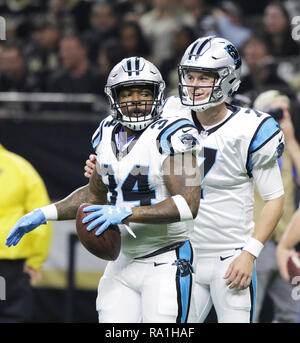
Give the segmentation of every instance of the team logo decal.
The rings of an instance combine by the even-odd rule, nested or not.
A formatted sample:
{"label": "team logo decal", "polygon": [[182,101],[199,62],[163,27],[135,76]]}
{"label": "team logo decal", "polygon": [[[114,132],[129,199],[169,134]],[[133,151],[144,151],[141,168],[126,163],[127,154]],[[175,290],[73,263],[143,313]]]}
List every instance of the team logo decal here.
{"label": "team logo decal", "polygon": [[193,135],[185,133],[186,134],[184,134],[179,137],[180,141],[184,144],[186,148],[191,148],[198,144],[198,141]]}
{"label": "team logo decal", "polygon": [[278,158],[281,156],[284,150],[284,143],[282,142],[277,146],[276,150]]}
{"label": "team logo decal", "polygon": [[225,47],[225,50],[230,54],[234,61],[235,67],[237,70],[241,65],[241,59],[239,54],[237,50],[233,45],[230,44]]}

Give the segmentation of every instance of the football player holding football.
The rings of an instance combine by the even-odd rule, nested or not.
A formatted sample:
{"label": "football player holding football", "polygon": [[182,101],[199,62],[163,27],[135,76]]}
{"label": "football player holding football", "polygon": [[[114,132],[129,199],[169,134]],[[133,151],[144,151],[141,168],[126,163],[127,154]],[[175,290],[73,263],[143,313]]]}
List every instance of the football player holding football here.
{"label": "football player holding football", "polygon": [[121,253],[117,260],[109,262],[99,284],[97,306],[100,322],[160,322],[183,323],[188,321],[193,280],[193,251],[189,238],[193,229],[193,219],[197,216],[201,192],[201,178],[197,162],[197,155],[199,151],[198,133],[194,124],[186,119],[175,116],[160,118],[165,84],[158,69],[150,62],[141,57],[131,57],[123,60],[115,66],[109,74],[105,90],[110,102],[111,115],[102,120],[92,139],[92,143],[97,155],[96,167],[87,186],[82,187],[60,202],[33,211],[20,219],[10,232],[5,243],[9,246],[16,245],[25,233],[29,232],[49,220],[59,220],[74,219],[79,205],[86,202],[94,204],[83,209],[90,214],[83,219],[83,223],[88,223],[87,230],[95,230],[95,234],[99,235],[111,225],[119,225],[121,233]]}

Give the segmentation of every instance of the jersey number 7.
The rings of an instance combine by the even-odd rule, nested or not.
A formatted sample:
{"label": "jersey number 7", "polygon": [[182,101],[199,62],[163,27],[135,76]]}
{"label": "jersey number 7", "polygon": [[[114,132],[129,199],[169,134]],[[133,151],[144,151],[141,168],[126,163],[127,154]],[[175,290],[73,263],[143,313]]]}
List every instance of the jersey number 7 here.
{"label": "jersey number 7", "polygon": [[[203,148],[200,153],[199,157],[199,167],[201,171],[202,179],[202,183],[207,175],[214,165],[216,161],[217,153],[218,150],[213,148],[203,147]],[[201,199],[204,199],[204,190],[202,187],[201,192]]]}

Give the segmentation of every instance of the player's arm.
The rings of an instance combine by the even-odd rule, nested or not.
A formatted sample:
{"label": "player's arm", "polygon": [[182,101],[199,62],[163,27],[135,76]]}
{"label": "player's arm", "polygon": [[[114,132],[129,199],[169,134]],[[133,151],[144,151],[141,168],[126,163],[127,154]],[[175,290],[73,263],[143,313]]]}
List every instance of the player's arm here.
{"label": "player's arm", "polygon": [[252,166],[251,173],[260,194],[265,203],[258,219],[255,224],[254,232],[248,241],[246,242],[242,252],[230,265],[225,275],[226,283],[232,288],[236,288],[240,290],[248,287],[251,281],[253,270],[253,261],[257,258],[265,243],[276,226],[283,213],[284,193],[280,170],[276,159],[281,155],[284,145],[283,136],[276,122],[272,119],[267,119],[264,124],[253,139],[249,148],[250,154],[247,161],[251,161],[250,165]]}
{"label": "player's arm", "polygon": [[57,220],[68,220],[75,219],[77,211],[80,205],[84,203],[101,204],[106,204],[107,202],[106,193],[107,195],[107,188],[103,183],[95,169],[90,177],[89,184],[82,187],[76,190],[64,199],[53,204],[56,208],[57,212]]}
{"label": "player's arm", "polygon": [[[177,222],[184,219],[184,215],[182,211],[190,211],[190,219],[194,219],[197,215],[199,207],[201,188],[200,186],[201,182],[199,169],[196,163],[196,159],[191,152],[184,153],[186,154],[167,157],[163,164],[164,180],[166,187],[170,195],[170,197],[159,203],[154,205],[148,206],[134,207],[132,210],[132,215],[126,218],[125,222],[146,223],[154,224],[165,223],[170,223]],[[188,205],[185,209],[180,207]],[[176,198],[179,194],[180,197]],[[177,199],[180,199],[178,203]]]}
{"label": "player's arm", "polygon": [[165,223],[170,223],[194,219],[197,215],[198,211],[201,193],[201,182],[200,171],[197,165],[196,158],[190,151],[184,153],[166,157],[163,165],[164,181],[170,197],[154,205],[135,207],[132,208],[107,205],[105,206],[89,206],[84,209],[84,212],[93,212],[83,219],[83,223],[89,223],[86,229],[91,230],[97,227],[96,235],[99,235],[111,225],[121,224],[122,223],[127,224],[131,222],[138,223],[148,223],[152,224]]}
{"label": "player's arm", "polygon": [[259,254],[270,235],[276,226],[283,213],[284,195],[283,187],[281,177],[280,170],[276,161],[274,161],[272,168],[265,169],[253,170],[253,174],[259,192],[265,201],[265,203],[258,219],[255,224],[254,232],[246,244],[240,256],[233,261],[228,270],[225,276],[227,280],[227,284],[238,289],[243,289],[249,286],[252,277],[253,267],[253,262]]}
{"label": "player's arm", "polygon": [[283,235],[278,244],[276,254],[277,252],[277,260],[281,276],[289,283],[289,276],[287,268],[287,264],[288,258],[294,254],[295,252],[293,248],[300,242],[300,207],[294,214],[291,219]]}
{"label": "player's arm", "polygon": [[23,235],[31,231],[50,220],[71,220],[76,218],[76,214],[79,207],[82,203],[106,204],[106,196],[107,190],[105,186],[102,182],[98,174],[95,169],[91,177],[88,185],[79,188],[62,200],[44,207],[35,209],[21,218],[10,231],[6,240],[6,245],[9,246],[18,244]]}

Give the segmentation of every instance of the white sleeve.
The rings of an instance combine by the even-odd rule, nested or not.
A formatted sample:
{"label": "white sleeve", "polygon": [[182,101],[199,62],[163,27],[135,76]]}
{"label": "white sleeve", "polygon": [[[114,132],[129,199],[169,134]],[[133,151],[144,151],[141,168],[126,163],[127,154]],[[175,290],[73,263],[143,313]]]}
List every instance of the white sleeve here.
{"label": "white sleeve", "polygon": [[276,160],[272,165],[269,164],[268,168],[261,168],[252,170],[252,174],[257,187],[259,193],[263,200],[271,200],[279,197],[284,194],[284,189],[282,181],[280,169]]}
{"label": "white sleeve", "polygon": [[170,142],[171,140],[171,145],[173,149],[174,153],[180,153],[190,151],[199,151],[200,149],[200,144],[198,138],[198,130],[194,127],[187,127],[179,129],[175,134],[171,136]]}
{"label": "white sleeve", "polygon": [[251,141],[248,152],[247,166],[247,170],[251,172],[255,169],[266,169],[273,165],[276,160],[282,155],[284,148],[284,136],[277,123],[273,118],[267,117],[260,125]]}
{"label": "white sleeve", "polygon": [[172,122],[167,126],[161,130],[157,138],[157,144],[159,151],[162,155],[173,155],[179,153],[185,153],[183,152],[198,150],[199,143],[198,138],[198,131],[194,124],[190,120],[180,118]]}

